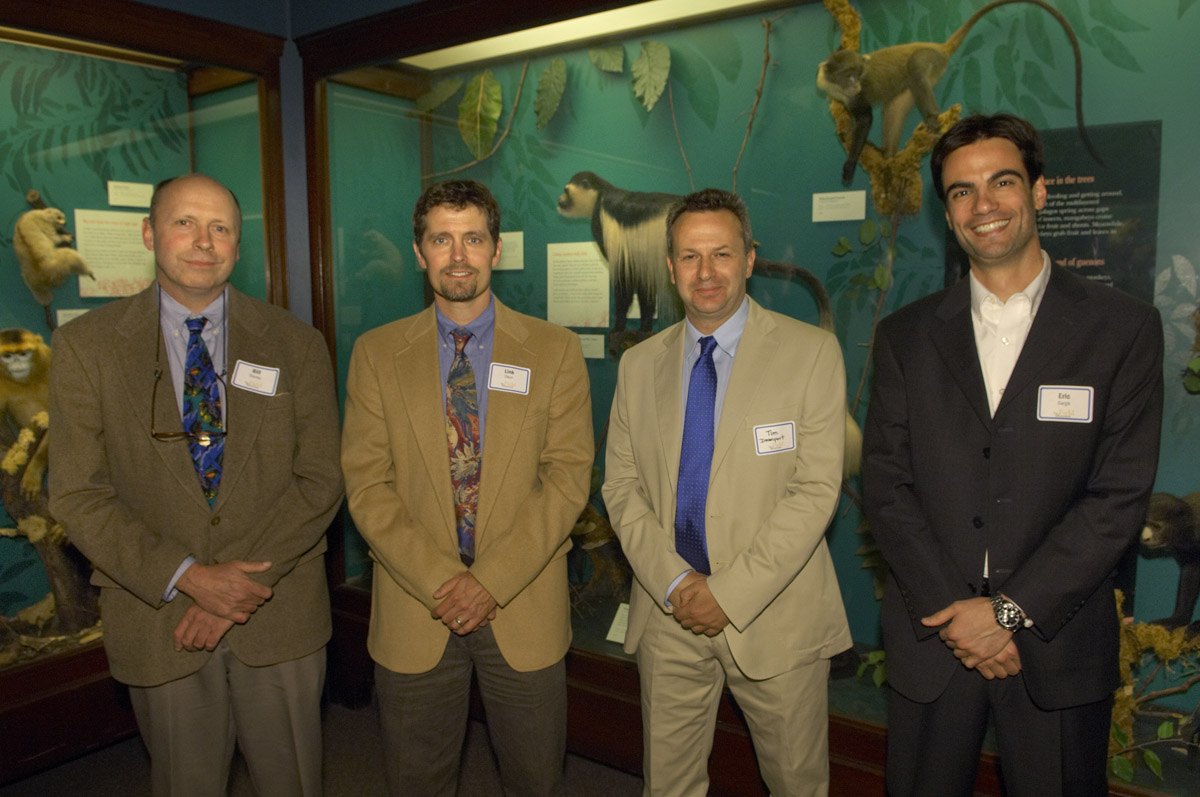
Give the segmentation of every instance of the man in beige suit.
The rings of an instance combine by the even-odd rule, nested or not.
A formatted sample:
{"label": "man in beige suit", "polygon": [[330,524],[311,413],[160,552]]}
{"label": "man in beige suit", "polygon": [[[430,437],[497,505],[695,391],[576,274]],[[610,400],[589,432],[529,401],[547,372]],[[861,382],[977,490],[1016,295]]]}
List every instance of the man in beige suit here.
{"label": "man in beige suit", "polygon": [[[157,281],[143,293],[98,307],[54,332],[50,386],[51,508],[70,538],[94,565],[93,583],[100,585],[105,647],[114,678],[129,685],[138,725],[149,750],[155,795],[216,795],[225,793],[236,738],[259,795],[318,795],[321,791],[320,703],[330,619],[323,560],[326,527],[342,501],[342,481],[337,462],[338,421],[332,369],[322,335],[280,308],[255,300],[227,285],[237,257],[242,217],[235,198],[223,185],[203,175],[185,175],[158,185],[142,230],[146,247],[154,251]],[[185,404],[189,325],[195,325],[219,384],[218,430],[189,429]],[[189,449],[213,447],[222,442],[217,483],[198,472]]]}
{"label": "man in beige suit", "polygon": [[351,513],[375,560],[369,650],[376,663],[376,682],[389,791],[394,795],[454,795],[466,723],[471,673],[476,673],[506,794],[550,795],[560,789],[566,734],[565,654],[571,639],[566,568],[569,534],[587,498],[593,452],[589,385],[578,337],[568,330],[508,309],[491,293],[491,271],[500,260],[500,209],[487,187],[470,180],[435,184],[419,198],[414,214],[414,251],[436,295],[433,307],[363,334],[355,344],[348,374],[342,456]]}
{"label": "man in beige suit", "polygon": [[645,794],[704,796],[708,787],[707,765],[722,686],[727,682],[748,721],[764,779],[773,795],[826,794],[828,785],[827,740],[827,660],[852,644],[824,532],[837,505],[842,469],[846,380],[839,345],[830,333],[762,308],[746,296],[746,284],[755,260],[745,203],[733,193],[709,189],[685,197],[668,215],[668,264],[686,311],[686,319],[630,350],[621,359],[609,430],[604,496],[611,520],[635,574],[625,649],[638,657],[643,713]]}

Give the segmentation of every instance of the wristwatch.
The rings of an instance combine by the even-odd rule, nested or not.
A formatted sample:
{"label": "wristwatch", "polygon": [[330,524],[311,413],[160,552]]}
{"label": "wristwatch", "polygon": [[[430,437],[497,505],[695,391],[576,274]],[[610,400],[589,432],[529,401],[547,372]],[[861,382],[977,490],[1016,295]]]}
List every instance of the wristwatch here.
{"label": "wristwatch", "polygon": [[1010,631],[1015,631],[1024,625],[1025,614],[1017,604],[1002,595],[997,594],[990,599],[995,615],[996,622],[1003,628]]}

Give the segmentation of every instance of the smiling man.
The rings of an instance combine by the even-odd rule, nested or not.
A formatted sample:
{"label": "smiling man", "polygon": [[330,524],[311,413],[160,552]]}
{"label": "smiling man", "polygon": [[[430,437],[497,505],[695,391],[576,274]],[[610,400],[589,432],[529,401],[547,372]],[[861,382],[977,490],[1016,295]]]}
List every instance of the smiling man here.
{"label": "smiling man", "polygon": [[1141,301],[1052,265],[1037,236],[1036,214],[1047,200],[1041,141],[1026,120],[1000,114],[964,118],[942,137],[931,156],[932,177],[948,224],[970,259],[969,278],[898,311],[881,323],[876,340],[873,383],[866,427],[863,478],[867,518],[891,569],[881,610],[889,686],[887,783],[891,796],[971,794],[989,716],[994,724],[1007,794],[1016,795],[1107,795],[1106,762],[1113,689],[1118,685],[1118,632],[1112,571],[1141,528],[1156,469],[1162,407],[1162,327],[1158,311]]}
{"label": "smiling man", "polygon": [[454,795],[467,719],[472,671],[476,674],[506,795],[552,795],[560,791],[566,739],[565,654],[571,638],[566,568],[569,534],[588,496],[593,450],[589,383],[578,337],[567,330],[506,308],[493,294],[490,281],[501,254],[500,209],[488,188],[466,179],[433,185],[419,198],[414,213],[414,253],[436,296],[431,308],[363,334],[355,344],[349,368],[342,451],[350,511],[375,560],[369,646],[374,662],[388,789],[392,795]]}
{"label": "smiling man", "polygon": [[50,507],[72,541],[94,563],[93,583],[100,585],[105,649],[114,677],[128,685],[138,725],[149,751],[155,795],[225,794],[235,744],[242,750],[258,795],[320,795],[321,789],[320,703],[330,619],[324,569],[325,529],[342,500],[342,480],[336,461],[338,422],[332,371],[322,335],[285,311],[248,297],[227,284],[239,255],[242,216],[234,194],[210,177],[190,173],[158,184],[143,226],[143,242],[154,254],[157,281],[143,293],[99,307],[54,332],[51,380]]}
{"label": "smiling man", "polygon": [[625,650],[637,654],[642,700],[645,790],[649,795],[706,795],[709,783],[707,766],[722,687],[727,683],[747,719],[763,777],[773,795],[824,795],[827,791],[827,660],[852,644],[824,533],[838,502],[844,444],[845,376],[840,347],[833,334],[765,309],[745,295],[755,258],[747,209],[739,196],[713,188],[687,196],[667,214],[669,268],[687,318],[623,354],[610,418],[604,496],[609,516],[635,573]]}

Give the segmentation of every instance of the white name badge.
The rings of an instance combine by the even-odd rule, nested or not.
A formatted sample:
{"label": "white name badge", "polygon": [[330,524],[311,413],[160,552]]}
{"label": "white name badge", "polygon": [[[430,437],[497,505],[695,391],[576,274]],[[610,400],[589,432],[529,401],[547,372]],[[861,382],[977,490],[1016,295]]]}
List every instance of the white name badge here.
{"label": "white name badge", "polygon": [[795,429],[793,421],[773,424],[756,426],[753,430],[755,439],[756,453],[761,456],[783,452],[795,449]]}
{"label": "white name badge", "polygon": [[1090,423],[1093,419],[1094,388],[1089,386],[1043,385],[1039,387],[1037,417],[1039,421],[1060,422]]}
{"label": "white name badge", "polygon": [[281,369],[247,363],[239,359],[235,366],[231,382],[236,387],[252,392],[268,396],[275,396]]}
{"label": "white name badge", "polygon": [[488,389],[527,395],[529,391],[531,373],[530,369],[499,363],[492,363],[489,375]]}

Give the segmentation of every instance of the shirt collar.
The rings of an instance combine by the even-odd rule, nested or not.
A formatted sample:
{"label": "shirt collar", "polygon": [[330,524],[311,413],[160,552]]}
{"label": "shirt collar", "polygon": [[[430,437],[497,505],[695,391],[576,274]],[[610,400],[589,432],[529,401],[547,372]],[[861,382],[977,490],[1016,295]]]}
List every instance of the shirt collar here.
{"label": "shirt collar", "polygon": [[225,314],[227,309],[227,301],[228,285],[217,298],[199,312],[193,312],[172,297],[159,286],[160,311],[163,321],[164,329],[177,329],[185,327],[185,321],[190,318],[202,316],[208,319],[203,331],[218,334],[224,329]]}
{"label": "shirt collar", "polygon": [[[488,305],[482,313],[463,327],[472,334],[472,340],[477,343],[487,338],[493,331],[495,319],[495,298],[493,294],[489,299]],[[452,340],[452,332],[460,326],[442,314],[435,304],[435,311],[439,335],[445,340]]]}
{"label": "shirt collar", "polygon": [[[1020,295],[1024,295],[1029,302],[1030,316],[1035,315],[1039,306],[1048,282],[1050,267],[1050,260],[1045,250],[1041,250],[1042,260],[1042,268],[1024,289],[1009,297],[1009,302]],[[1002,302],[978,280],[973,271],[968,271],[969,279],[972,313],[977,318],[981,317],[981,308],[985,300],[990,297],[997,303],[1002,306],[1008,302]]]}
{"label": "shirt collar", "polygon": [[[716,340],[718,348],[726,353],[730,358],[734,357],[746,324],[749,312],[749,297],[743,297],[743,301],[737,310],[711,334]],[[705,336],[696,329],[690,320],[685,320],[686,352],[690,353],[698,344],[699,339]]]}

